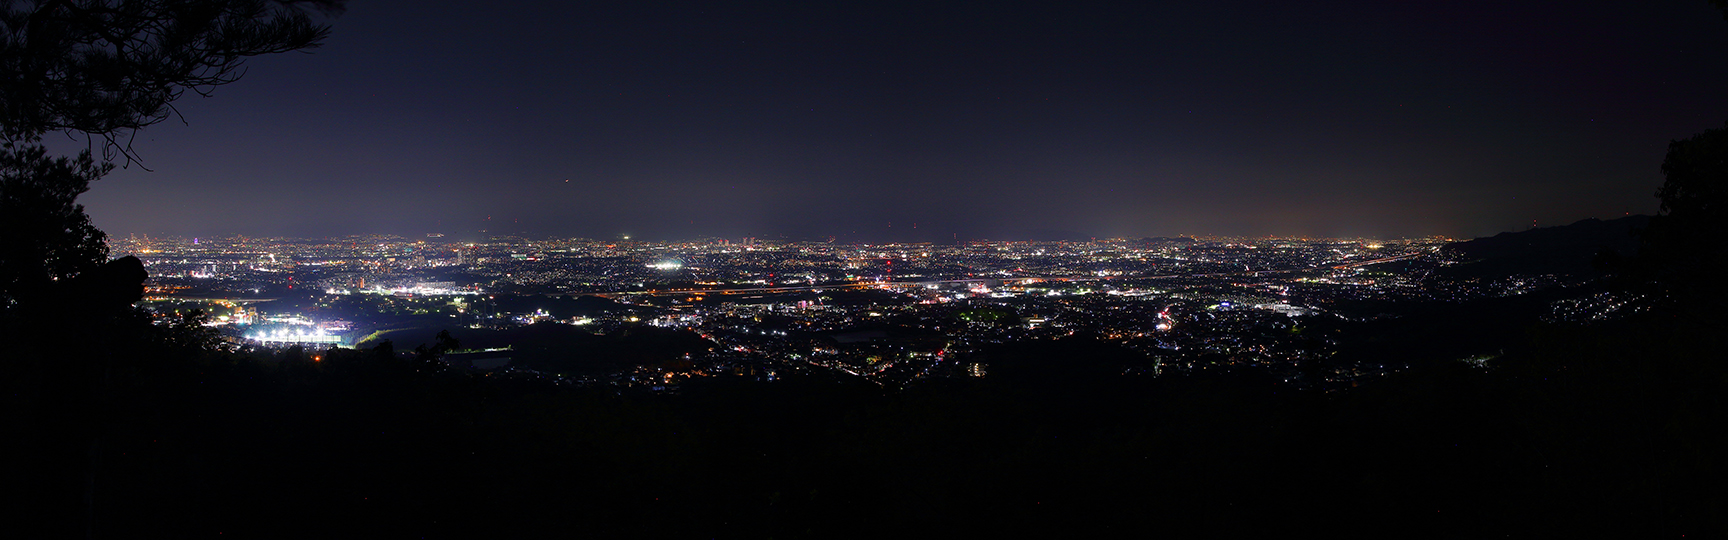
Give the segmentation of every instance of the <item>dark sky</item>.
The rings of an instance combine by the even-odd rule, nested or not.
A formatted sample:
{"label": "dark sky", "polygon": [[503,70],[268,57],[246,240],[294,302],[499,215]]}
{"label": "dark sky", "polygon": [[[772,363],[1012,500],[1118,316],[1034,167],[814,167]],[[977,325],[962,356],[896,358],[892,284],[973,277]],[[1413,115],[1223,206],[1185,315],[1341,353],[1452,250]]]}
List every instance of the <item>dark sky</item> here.
{"label": "dark sky", "polygon": [[1704,0],[1594,1],[1269,1],[974,3],[795,2],[695,3],[461,2],[354,0],[322,50],[255,59],[243,81],[179,103],[190,125],[168,122],[140,132],[136,147],[152,172],[119,169],[82,198],[97,224],[111,234],[307,236],[373,233],[477,235],[477,231],[604,238],[791,237],[893,240],[1178,235],[1468,236],[1654,211],[1666,143],[1728,121],[1728,21]]}

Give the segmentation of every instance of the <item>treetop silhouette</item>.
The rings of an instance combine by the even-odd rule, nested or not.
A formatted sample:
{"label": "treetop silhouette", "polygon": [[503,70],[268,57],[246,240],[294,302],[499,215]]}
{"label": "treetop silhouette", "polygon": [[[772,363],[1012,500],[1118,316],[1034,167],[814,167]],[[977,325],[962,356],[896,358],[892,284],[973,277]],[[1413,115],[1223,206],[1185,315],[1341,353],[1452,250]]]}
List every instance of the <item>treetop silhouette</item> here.
{"label": "treetop silhouette", "polygon": [[[313,21],[310,12],[340,13],[346,0],[9,0],[0,6],[0,226],[7,232],[0,240],[0,310],[10,310],[26,297],[46,294],[48,284],[99,268],[107,259],[104,234],[93,226],[76,198],[113,167],[109,160],[123,155],[127,163],[137,162],[129,141],[135,131],[178,114],[173,103],[189,90],[207,97],[214,87],[237,81],[244,73],[244,60],[254,56],[317,48],[330,29]],[[102,139],[103,160],[95,159],[88,149],[73,157],[52,157],[41,144],[41,137],[53,131]]]}
{"label": "treetop silhouette", "polygon": [[1728,234],[1728,123],[1721,128],[1707,130],[1690,138],[1672,142],[1662,167],[1666,180],[1656,193],[1661,200],[1660,213],[1651,220],[1649,228],[1643,232],[1640,267],[1634,269],[1642,279],[1654,281],[1667,290],[1667,294],[1679,300],[1706,305],[1728,299],[1728,289],[1719,280],[1721,270],[1728,267],[1728,257],[1717,247],[1724,234]]}
{"label": "treetop silhouette", "polygon": [[105,157],[115,150],[133,160],[128,141],[135,131],[178,114],[172,104],[188,90],[207,96],[214,87],[234,82],[244,74],[243,63],[248,57],[317,48],[330,29],[313,22],[305,7],[333,14],[341,10],[345,0],[10,0],[0,14],[0,68],[10,74],[0,81],[0,136],[12,142],[35,140],[45,133],[63,130],[103,138]]}

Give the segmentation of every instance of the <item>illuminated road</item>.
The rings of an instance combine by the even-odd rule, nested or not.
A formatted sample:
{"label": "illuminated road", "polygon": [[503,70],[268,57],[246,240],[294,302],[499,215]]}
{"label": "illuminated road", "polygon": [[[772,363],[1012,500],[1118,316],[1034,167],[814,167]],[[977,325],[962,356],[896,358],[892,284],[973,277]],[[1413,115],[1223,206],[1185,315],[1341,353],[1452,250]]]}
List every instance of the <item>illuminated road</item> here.
{"label": "illuminated road", "polygon": [[142,301],[165,301],[188,302],[225,302],[237,304],[257,303],[268,302],[279,300],[279,298],[251,298],[229,297],[185,297],[173,296],[151,295],[143,298]]}

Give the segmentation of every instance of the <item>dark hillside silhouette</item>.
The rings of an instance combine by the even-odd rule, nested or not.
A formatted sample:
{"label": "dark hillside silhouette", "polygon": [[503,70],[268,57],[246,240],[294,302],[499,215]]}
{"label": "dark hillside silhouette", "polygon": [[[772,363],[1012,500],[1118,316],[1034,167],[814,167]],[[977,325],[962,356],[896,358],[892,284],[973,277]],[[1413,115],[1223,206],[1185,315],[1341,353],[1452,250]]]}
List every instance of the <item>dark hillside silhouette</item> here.
{"label": "dark hillside silhouette", "polygon": [[1519,274],[1567,274],[1582,277],[1599,275],[1594,261],[1605,252],[1628,257],[1639,249],[1636,233],[1648,227],[1650,216],[1637,215],[1610,220],[1585,219],[1563,226],[1540,228],[1516,232],[1505,232],[1492,236],[1451,244],[1446,247],[1457,253],[1465,263],[1448,269],[1450,273],[1473,276],[1489,276]]}
{"label": "dark hillside silhouette", "polygon": [[[88,413],[111,427],[100,452],[96,536],[239,537],[371,536],[456,537],[566,534],[574,528],[595,536],[862,538],[915,530],[934,534],[1011,536],[1063,534],[1195,537],[1303,533],[1345,538],[1576,537],[1722,534],[1728,530],[1712,512],[1725,440],[1713,427],[1728,419],[1706,388],[1728,382],[1724,368],[1659,321],[1633,321],[1613,332],[1544,326],[1488,369],[1437,361],[1360,387],[1329,393],[1296,391],[1247,372],[1165,377],[1107,375],[1113,368],[1040,380],[1038,364],[1111,366],[1120,353],[1085,340],[1057,340],[994,356],[1006,378],[948,379],[895,392],[846,376],[791,376],[769,383],[722,377],[693,381],[675,396],[567,389],[431,367],[389,349],[287,352],[236,359],[153,345],[128,352],[129,376]],[[32,490],[23,507],[45,509],[77,502],[80,490]],[[37,393],[38,405],[78,403]]]}

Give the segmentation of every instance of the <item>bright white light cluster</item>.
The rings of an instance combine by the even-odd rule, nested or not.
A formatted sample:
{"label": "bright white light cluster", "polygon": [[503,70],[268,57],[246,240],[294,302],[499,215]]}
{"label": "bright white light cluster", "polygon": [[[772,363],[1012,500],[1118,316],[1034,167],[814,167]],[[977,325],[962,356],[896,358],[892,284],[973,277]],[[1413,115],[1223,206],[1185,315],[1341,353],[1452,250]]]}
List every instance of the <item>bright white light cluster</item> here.
{"label": "bright white light cluster", "polygon": [[280,329],[254,332],[247,335],[247,338],[264,343],[337,343],[341,341],[341,337],[328,334],[323,328],[317,328],[310,332],[303,329],[289,330]]}

